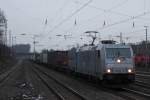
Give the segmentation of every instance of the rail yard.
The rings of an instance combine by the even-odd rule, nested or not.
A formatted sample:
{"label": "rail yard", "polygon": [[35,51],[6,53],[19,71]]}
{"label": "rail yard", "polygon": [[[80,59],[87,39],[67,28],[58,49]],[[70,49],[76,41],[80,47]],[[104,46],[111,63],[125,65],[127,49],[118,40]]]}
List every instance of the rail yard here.
{"label": "rail yard", "polygon": [[[42,65],[37,64],[27,60],[20,60],[12,69],[3,75],[2,74],[0,88],[1,86],[0,95],[0,99],[3,100],[24,100],[28,99],[33,100],[51,100],[49,99],[56,100],[60,99],[63,100],[102,100],[100,99],[109,100],[149,100],[150,96],[150,92],[149,81],[143,81],[143,78],[138,77],[134,84],[130,85],[130,87],[126,87],[118,88],[116,89],[103,86],[100,82],[93,82],[83,78],[72,75],[67,74],[69,73],[64,73],[60,71],[57,71],[53,69],[49,69],[46,67]],[[142,76],[148,79],[149,77],[147,72],[146,74],[142,72],[142,74],[139,72]]]}
{"label": "rail yard", "polygon": [[150,0],[0,0],[0,100],[150,100],[150,24]]}

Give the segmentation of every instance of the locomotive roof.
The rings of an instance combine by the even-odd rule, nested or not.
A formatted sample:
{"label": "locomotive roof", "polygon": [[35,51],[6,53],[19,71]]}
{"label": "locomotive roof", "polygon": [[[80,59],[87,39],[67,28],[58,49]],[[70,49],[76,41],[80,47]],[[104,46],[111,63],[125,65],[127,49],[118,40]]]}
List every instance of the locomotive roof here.
{"label": "locomotive roof", "polygon": [[97,49],[101,49],[102,47],[109,48],[130,48],[130,46],[129,45],[119,44],[99,44],[97,48]]}
{"label": "locomotive roof", "polygon": [[96,46],[83,46],[79,48],[78,47],[77,52],[80,51],[85,51],[94,49]]}
{"label": "locomotive roof", "polygon": [[92,46],[91,45],[87,46],[83,46],[79,48],[77,48],[76,52],[82,51],[93,50],[101,50],[103,48],[130,48],[130,46],[129,45],[119,44],[97,44],[99,45],[94,46],[96,45]]}

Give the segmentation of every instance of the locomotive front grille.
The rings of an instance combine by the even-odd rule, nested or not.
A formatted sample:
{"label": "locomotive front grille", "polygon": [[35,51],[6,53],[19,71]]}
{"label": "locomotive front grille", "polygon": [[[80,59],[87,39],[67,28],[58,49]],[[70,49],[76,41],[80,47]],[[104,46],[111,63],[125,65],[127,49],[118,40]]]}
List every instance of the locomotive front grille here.
{"label": "locomotive front grille", "polygon": [[113,68],[112,71],[112,73],[127,73],[127,68]]}

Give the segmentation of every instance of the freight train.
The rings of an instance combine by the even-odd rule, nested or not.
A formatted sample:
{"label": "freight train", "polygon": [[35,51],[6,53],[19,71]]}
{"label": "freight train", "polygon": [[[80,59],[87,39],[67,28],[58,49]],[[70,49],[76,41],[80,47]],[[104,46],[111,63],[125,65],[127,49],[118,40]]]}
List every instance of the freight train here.
{"label": "freight train", "polygon": [[36,58],[32,59],[35,61],[46,64],[50,67],[52,67],[52,66],[56,68],[68,70],[72,72],[78,73],[80,74],[94,77],[100,80],[110,81],[119,82],[130,83],[134,82],[135,78],[135,68],[133,58],[133,52],[131,46],[122,44],[115,44],[115,42],[113,41],[109,41],[107,40],[103,41],[99,44],[95,46],[96,45],[90,45],[84,46],[77,48],[72,48],[71,50],[65,51],[54,51],[42,53],[40,55],[42,56],[36,57],[40,60],[36,60]]}
{"label": "freight train", "polygon": [[135,66],[138,67],[142,67],[140,68],[144,67],[142,68],[149,66],[150,64],[150,56],[144,55],[135,55],[134,58]]}
{"label": "freight train", "polygon": [[135,67],[136,66],[138,68],[149,69],[150,63],[150,43],[148,42],[146,47],[146,43],[147,42],[143,41],[137,44],[131,44],[134,54]]}

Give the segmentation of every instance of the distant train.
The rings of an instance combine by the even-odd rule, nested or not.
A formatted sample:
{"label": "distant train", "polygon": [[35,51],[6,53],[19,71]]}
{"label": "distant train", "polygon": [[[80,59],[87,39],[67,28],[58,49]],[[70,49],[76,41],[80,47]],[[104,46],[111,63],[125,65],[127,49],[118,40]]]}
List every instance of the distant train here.
{"label": "distant train", "polygon": [[102,41],[102,43],[95,46],[93,45],[83,46],[79,48],[72,48],[71,50],[65,51],[54,51],[42,53],[37,58],[33,57],[31,58],[35,61],[46,64],[53,67],[67,70],[85,75],[94,77],[99,79],[100,80],[112,81],[121,82],[130,83],[134,82],[135,78],[135,68],[133,58],[133,52],[131,46],[122,44],[115,44],[115,42],[113,41],[108,41],[104,40],[106,41]]}
{"label": "distant train", "polygon": [[148,65],[149,67],[150,63],[150,56],[142,55],[135,55],[134,58],[135,66],[138,67],[144,67]]}
{"label": "distant train", "polygon": [[131,44],[134,54],[135,67],[136,66],[138,68],[144,68],[144,69],[149,67],[150,65],[150,43],[148,42],[146,47],[146,41],[143,41],[137,44]]}

